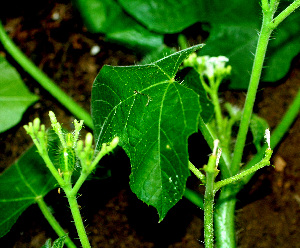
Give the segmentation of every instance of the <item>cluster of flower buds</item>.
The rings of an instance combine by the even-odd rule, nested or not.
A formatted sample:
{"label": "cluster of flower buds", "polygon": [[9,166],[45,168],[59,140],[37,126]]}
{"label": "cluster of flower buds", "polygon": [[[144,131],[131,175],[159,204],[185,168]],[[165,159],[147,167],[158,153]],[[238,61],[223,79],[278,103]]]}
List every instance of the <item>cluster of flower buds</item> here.
{"label": "cluster of flower buds", "polygon": [[200,75],[205,76],[209,79],[216,77],[220,77],[224,78],[225,77],[231,73],[231,66],[229,65],[226,66],[226,62],[230,61],[227,57],[223,56],[214,57],[204,56],[197,56],[197,54],[196,53],[192,53],[188,58],[184,60],[183,65],[185,67],[193,67]]}

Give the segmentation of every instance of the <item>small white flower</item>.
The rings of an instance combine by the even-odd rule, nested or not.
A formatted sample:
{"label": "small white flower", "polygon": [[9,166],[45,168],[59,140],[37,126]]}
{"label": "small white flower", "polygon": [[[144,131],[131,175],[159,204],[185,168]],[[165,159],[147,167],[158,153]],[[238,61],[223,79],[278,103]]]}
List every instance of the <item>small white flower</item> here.
{"label": "small white flower", "polygon": [[271,130],[267,129],[265,131],[265,136],[264,136],[266,140],[267,145],[268,143],[268,147],[270,150],[270,131]]}

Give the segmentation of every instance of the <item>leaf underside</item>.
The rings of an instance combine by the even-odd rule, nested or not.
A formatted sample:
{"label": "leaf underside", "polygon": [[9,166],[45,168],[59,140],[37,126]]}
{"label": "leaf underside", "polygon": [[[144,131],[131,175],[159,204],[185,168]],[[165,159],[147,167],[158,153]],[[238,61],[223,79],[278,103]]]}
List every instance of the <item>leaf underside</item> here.
{"label": "leaf underside", "polygon": [[187,138],[193,133],[197,131],[197,125],[200,112],[199,96],[192,90],[182,85],[174,80],[177,70],[184,59],[193,52],[202,47],[201,44],[173,54],[155,62],[147,65],[122,67],[104,66],[95,80],[92,90],[92,116],[95,127],[96,146],[98,150],[102,143],[108,142],[115,136],[119,136],[121,145],[130,158],[132,169],[130,177],[130,185],[133,192],[144,202],[155,207],[159,214],[159,220],[163,219],[170,208],[181,199],[184,192],[186,181],[189,175],[188,164]]}

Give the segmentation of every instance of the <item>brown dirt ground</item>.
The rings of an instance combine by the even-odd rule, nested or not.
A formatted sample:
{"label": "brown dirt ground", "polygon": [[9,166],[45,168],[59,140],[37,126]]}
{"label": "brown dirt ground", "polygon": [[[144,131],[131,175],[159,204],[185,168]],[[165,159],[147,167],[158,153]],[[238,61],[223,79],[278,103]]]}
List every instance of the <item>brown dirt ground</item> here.
{"label": "brown dirt ground", "polygon": [[[138,61],[139,57],[121,47],[107,43],[101,35],[91,34],[84,28],[78,15],[67,1],[50,1],[46,3],[37,1],[28,9],[24,2],[18,1],[18,9],[11,3],[12,11],[0,12],[9,34],[23,51],[66,92],[76,101],[88,111],[90,107],[90,94],[93,81],[103,64],[118,65],[131,65]],[[159,224],[157,215],[153,209],[140,202],[129,189],[128,178],[130,170],[127,158],[120,149],[110,160],[105,162],[112,172],[112,177],[104,180],[90,181],[84,185],[79,202],[85,206],[82,210],[88,226],[89,236],[93,247],[166,247],[170,248],[181,247],[203,247],[203,212],[184,199],[173,208],[163,222]],[[300,247],[299,216],[300,195],[299,142],[300,121],[299,117],[274,153],[272,162],[276,166],[261,170],[239,196],[236,222],[238,243],[240,248]],[[0,173],[20,156],[31,144],[30,139],[21,127],[38,116],[49,127],[48,110],[54,110],[57,116],[68,128],[74,118],[29,76],[21,70],[1,46],[0,53],[6,55],[10,62],[17,67],[30,90],[40,96],[40,100],[27,111],[19,125],[0,135]],[[299,89],[300,81],[300,62],[299,57],[293,63],[292,69],[286,78],[277,84],[267,85],[258,93],[256,112],[269,122],[271,129],[275,127]],[[41,247],[47,238],[55,239],[56,236],[44,219],[36,206],[30,206],[7,235],[0,240],[0,247],[29,248]],[[54,190],[46,198],[57,217],[72,237],[76,235],[71,219],[70,221],[66,200]],[[222,93],[224,98],[230,102],[239,103],[244,100],[244,93],[227,91]],[[95,56],[90,55],[91,46],[98,44],[102,50]],[[60,18],[56,21],[52,19],[54,13],[60,13]]]}

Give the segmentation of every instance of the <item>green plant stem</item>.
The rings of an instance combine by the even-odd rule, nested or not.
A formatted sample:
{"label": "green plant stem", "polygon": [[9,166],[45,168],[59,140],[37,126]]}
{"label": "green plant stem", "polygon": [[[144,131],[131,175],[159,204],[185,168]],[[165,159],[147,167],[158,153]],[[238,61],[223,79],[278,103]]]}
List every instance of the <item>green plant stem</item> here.
{"label": "green plant stem", "polygon": [[203,210],[204,208],[204,199],[203,195],[196,192],[190,189],[186,188],[184,193],[184,197],[197,206],[201,209]]}
{"label": "green plant stem", "polygon": [[81,187],[83,183],[84,183],[87,178],[89,174],[90,173],[87,173],[82,171],[80,175],[73,188],[72,189],[72,194],[76,195]]}
{"label": "green plant stem", "polygon": [[216,203],[214,215],[214,222],[216,242],[216,247],[221,248],[236,248],[236,239],[235,234],[236,236],[235,223],[235,214],[236,200],[237,202],[236,196],[237,192],[236,188],[232,185],[228,185],[223,187]]}
{"label": "green plant stem", "polygon": [[246,99],[243,111],[236,142],[233,155],[231,166],[231,171],[233,175],[237,174],[239,170],[245,144],[246,138],[248,131],[251,117],[256,96],[257,90],[261,75],[262,68],[270,36],[273,30],[268,27],[268,25],[272,19],[272,13],[266,12],[268,13],[264,12],[263,18],[263,22],[258,42],[251,76]]}
{"label": "green plant stem", "polygon": [[272,154],[272,150],[271,149],[267,149],[265,153],[266,154],[264,158],[259,162],[250,168],[243,171],[237,174],[236,175],[217,182],[215,184],[215,193],[221,188],[225,186],[226,185],[233,183],[238,180],[239,180],[248,175],[252,174],[258,170],[266,166],[270,165],[270,159]]}
{"label": "green plant stem", "polygon": [[[53,164],[51,160],[47,151],[43,152],[41,149],[39,154],[40,154],[46,165],[49,170],[60,186],[63,187],[65,184],[65,182]],[[38,149],[40,146],[35,142],[36,138],[34,137],[33,137],[32,138]]]}
{"label": "green plant stem", "polygon": [[4,47],[9,53],[22,67],[25,71],[33,77],[36,81],[54,97],[75,116],[79,119],[85,120],[85,125],[92,129],[93,129],[93,123],[89,113],[82,108],[70,97],[63,91],[44,73],[29,59],[27,57],[14,43],[9,37],[6,32],[0,20],[0,40]]}
{"label": "green plant stem", "polygon": [[[62,227],[60,225],[49,210],[48,206],[46,204],[43,199],[43,197],[38,197],[37,199],[36,197],[36,202],[41,210],[41,211],[53,229],[59,237],[63,236],[66,234]],[[66,246],[69,248],[76,248],[76,246],[69,237],[66,237],[65,242]]]}
{"label": "green plant stem", "polygon": [[213,248],[214,246],[214,226],[213,222],[214,206],[214,184],[216,169],[215,171],[216,165],[216,158],[217,158],[215,154],[214,154],[210,156],[207,166],[203,167],[206,172],[206,183],[205,187],[204,204],[204,230],[205,248]]}
{"label": "green plant stem", "polygon": [[[236,195],[245,184],[248,183],[253,175],[253,173],[241,179],[241,184],[235,185],[228,185],[222,188],[218,199],[216,203],[214,215],[216,244],[216,247],[221,248],[232,248],[236,247],[235,234],[235,213]],[[289,129],[292,124],[297,117],[299,113],[300,105],[300,90],[298,93],[292,104],[290,105],[288,110],[279,124],[272,133],[271,138],[271,149],[274,149]],[[266,144],[261,150],[244,168],[245,170],[250,168],[259,162],[262,158],[267,148]]]}
{"label": "green plant stem", "polygon": [[198,169],[189,161],[189,168],[198,179],[204,184],[205,184],[206,179],[204,174]]}
{"label": "green plant stem", "polygon": [[83,248],[91,248],[83,222],[80,212],[76,197],[77,197],[77,194],[74,194],[72,190],[71,184],[68,185],[63,188],[64,192],[65,191],[68,201],[71,211],[72,215],[75,225],[81,244]]}
{"label": "green plant stem", "polygon": [[[199,128],[207,143],[209,147],[213,150],[213,144],[214,140],[218,137],[214,137],[213,132],[210,130],[209,125],[206,125],[201,117],[199,117]],[[222,177],[225,178],[232,176],[232,174],[230,170],[230,158],[226,156],[228,155],[222,153],[221,156],[219,163],[220,170],[222,173]]]}
{"label": "green plant stem", "polygon": [[300,6],[300,0],[296,0],[292,3],[276,17],[273,20],[269,25],[270,28],[273,29],[274,29],[286,18],[294,11]]}
{"label": "green plant stem", "polygon": [[[299,114],[300,106],[300,90],[299,90],[296,97],[295,98],[279,124],[277,126],[272,133],[270,140],[271,140],[271,149],[274,149],[279,143],[290,128],[293,123]],[[254,166],[263,156],[264,152],[267,148],[267,145],[264,145],[260,151],[260,152],[255,155],[255,157],[243,168],[246,170]],[[243,185],[247,184],[250,180],[254,174],[249,174],[251,175],[245,176],[242,180],[242,184],[239,186],[243,187]]]}
{"label": "green plant stem", "polygon": [[[251,116],[261,72],[268,41],[274,27],[270,25],[273,13],[269,12],[267,15],[264,10],[263,22],[257,48],[247,96],[241,122],[237,140],[234,152],[232,167],[232,171],[235,175],[238,171],[242,156],[243,150]],[[232,248],[236,247],[235,236],[235,230],[234,219],[235,213],[236,195],[242,186],[234,187],[231,185],[226,185],[222,190],[218,199],[214,216],[215,223],[216,245],[219,248]],[[279,142],[284,132],[279,129],[281,125],[280,124],[271,137],[271,148],[274,148],[273,145],[277,144],[276,137]],[[256,163],[260,160],[263,154],[257,154],[256,159],[252,162],[248,164],[247,168],[251,168]],[[265,11],[269,6],[267,0],[262,0],[262,6]],[[292,117],[288,117],[282,122],[291,123]],[[245,177],[244,182],[245,183],[249,181],[252,175]],[[291,112],[299,111],[299,104],[297,109],[295,106]],[[289,14],[293,10],[289,9],[290,12],[285,12]],[[286,125],[282,124],[282,128]],[[294,1],[298,4],[299,1]],[[279,24],[279,17],[278,19],[277,18]]]}
{"label": "green plant stem", "polygon": [[218,138],[220,139],[223,131],[223,117],[219,101],[218,92],[212,92],[214,93],[210,95],[211,97],[212,102],[214,106],[214,111],[216,119],[217,125]]}

